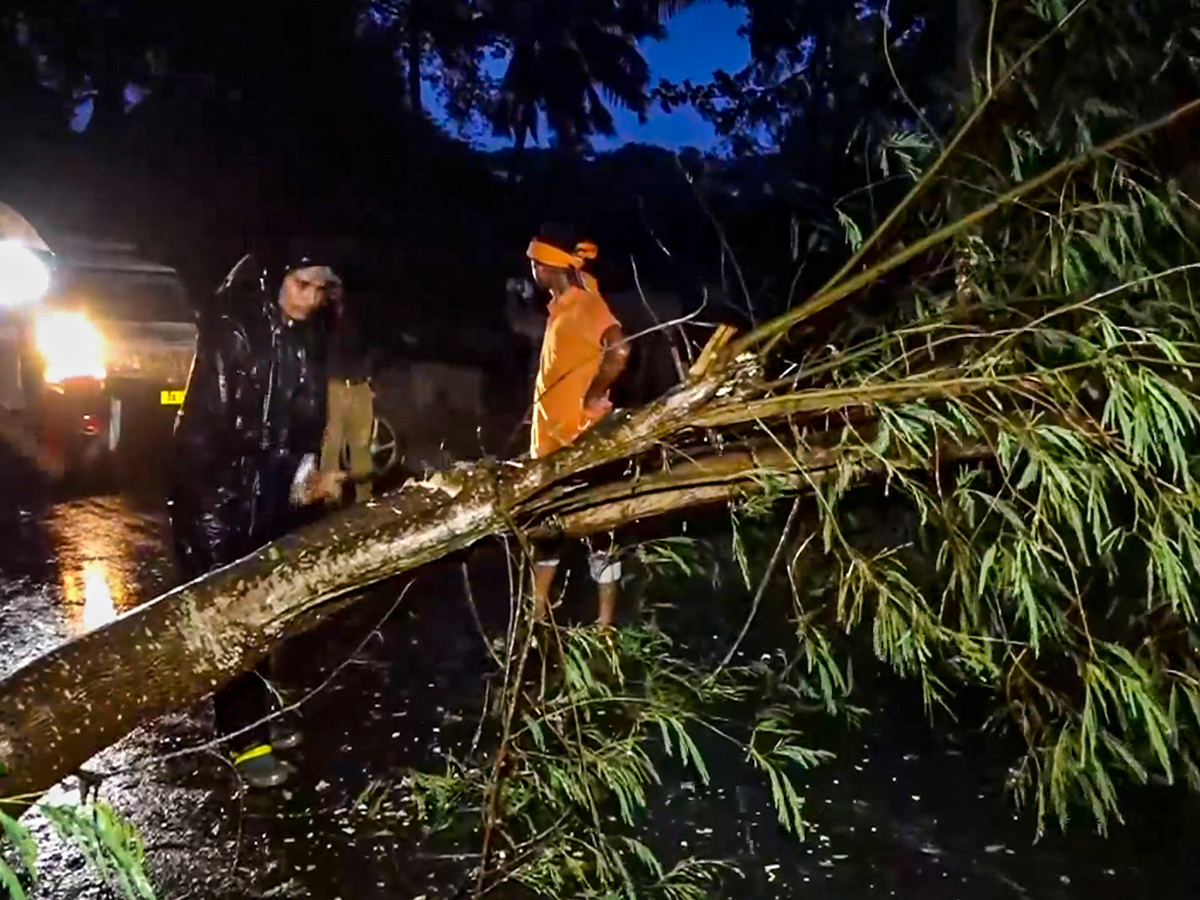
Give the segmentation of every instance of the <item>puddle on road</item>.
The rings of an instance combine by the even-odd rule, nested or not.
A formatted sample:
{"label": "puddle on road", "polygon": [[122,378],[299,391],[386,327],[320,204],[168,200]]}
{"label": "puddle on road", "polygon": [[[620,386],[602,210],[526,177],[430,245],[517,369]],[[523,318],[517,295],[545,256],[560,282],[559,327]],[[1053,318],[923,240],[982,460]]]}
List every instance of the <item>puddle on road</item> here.
{"label": "puddle on road", "polygon": [[[66,604],[69,608],[78,606],[82,602],[82,610],[81,623],[83,632],[93,630],[113,620],[117,614],[117,608],[110,582],[111,576],[106,562],[101,560],[90,560],[84,564],[81,573],[67,577],[64,587]],[[120,585],[118,581],[117,586],[120,592]]]}
{"label": "puddle on road", "polygon": [[104,625],[118,615],[166,591],[172,586],[173,567],[164,550],[165,515],[141,508],[120,497],[101,497],[70,501],[38,509],[34,504],[14,504],[0,515],[0,675],[61,641]]}
{"label": "puddle on road", "polygon": [[118,615],[170,588],[171,566],[163,550],[164,516],[154,517],[127,507],[120,498],[105,498],[64,504],[51,509],[46,525],[60,586],[65,623],[71,635],[86,632],[107,623]]}

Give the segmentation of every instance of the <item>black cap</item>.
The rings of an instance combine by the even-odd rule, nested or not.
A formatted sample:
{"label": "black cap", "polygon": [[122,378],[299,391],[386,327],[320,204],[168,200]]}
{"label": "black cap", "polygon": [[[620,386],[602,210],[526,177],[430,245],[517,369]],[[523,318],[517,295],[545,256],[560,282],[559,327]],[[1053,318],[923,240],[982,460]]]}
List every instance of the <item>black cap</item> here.
{"label": "black cap", "polygon": [[342,265],[340,255],[331,248],[323,246],[319,241],[291,241],[281,256],[280,273],[284,276],[298,270],[313,267],[326,267],[340,282]]}

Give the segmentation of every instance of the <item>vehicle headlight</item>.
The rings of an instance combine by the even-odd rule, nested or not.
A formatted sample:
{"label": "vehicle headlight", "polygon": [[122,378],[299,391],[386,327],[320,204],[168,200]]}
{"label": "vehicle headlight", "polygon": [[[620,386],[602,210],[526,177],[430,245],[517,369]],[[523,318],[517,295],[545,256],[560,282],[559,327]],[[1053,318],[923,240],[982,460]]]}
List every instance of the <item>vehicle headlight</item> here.
{"label": "vehicle headlight", "polygon": [[54,311],[40,314],[35,321],[35,345],[45,365],[45,381],[55,385],[74,378],[93,378],[102,380],[106,377],[104,341],[99,329],[81,312]]}
{"label": "vehicle headlight", "polygon": [[9,308],[23,306],[40,300],[50,287],[50,271],[46,263],[32,250],[22,242],[14,240],[2,240],[0,244],[0,308]]}

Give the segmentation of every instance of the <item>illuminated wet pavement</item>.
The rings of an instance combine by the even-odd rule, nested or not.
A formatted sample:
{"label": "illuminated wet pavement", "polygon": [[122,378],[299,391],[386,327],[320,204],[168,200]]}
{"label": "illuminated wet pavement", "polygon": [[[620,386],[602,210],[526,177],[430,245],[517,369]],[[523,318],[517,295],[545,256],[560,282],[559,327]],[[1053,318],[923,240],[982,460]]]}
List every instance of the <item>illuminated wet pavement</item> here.
{"label": "illuminated wet pavement", "polygon": [[[163,755],[210,739],[206,704],[139,731],[92,763],[93,769],[130,769],[105,781],[101,795],[141,826],[151,871],[161,897],[182,900],[273,897],[357,900],[455,897],[470,868],[458,849],[429,842],[402,820],[366,824],[349,815],[356,797],[375,780],[396,781],[407,766],[436,767],[442,752],[465,747],[475,731],[488,669],[454,566],[424,574],[394,617],[369,638],[400,588],[383,587],[345,618],[297,642],[284,663],[297,688],[315,686],[341,667],[331,685],[306,706],[307,739],[294,757],[300,769],[293,785],[278,795],[240,795],[227,763],[211,751],[157,762]],[[1106,842],[1092,836],[1083,817],[1069,839],[1053,836],[1034,846],[1031,825],[1000,798],[1001,772],[986,760],[987,745],[932,737],[918,705],[898,700],[872,717],[862,735],[827,739],[839,758],[811,776],[805,791],[814,830],[803,843],[781,836],[762,785],[722,746],[704,747],[714,779],[709,788],[670,777],[650,826],[651,842],[670,853],[733,858],[742,874],[731,879],[725,896],[744,898],[1092,898],[1189,898],[1200,874],[1200,815],[1176,793],[1154,788],[1131,797],[1128,825]],[[151,487],[127,496],[48,502],[44,489],[22,479],[0,508],[0,669],[5,672],[65,638],[97,625],[171,586],[174,573],[163,542],[162,504]],[[28,817],[44,844],[40,898],[107,898],[75,853],[50,839],[44,821]],[[475,590],[487,618],[499,612],[503,573],[496,554],[484,551],[473,560]],[[58,798],[76,794],[71,781]]]}
{"label": "illuminated wet pavement", "polygon": [[103,497],[40,507],[22,497],[0,512],[0,574],[0,668],[8,670],[65,639],[104,624],[117,614],[170,587],[174,575],[162,550],[160,517],[149,510],[139,510],[121,497]]}

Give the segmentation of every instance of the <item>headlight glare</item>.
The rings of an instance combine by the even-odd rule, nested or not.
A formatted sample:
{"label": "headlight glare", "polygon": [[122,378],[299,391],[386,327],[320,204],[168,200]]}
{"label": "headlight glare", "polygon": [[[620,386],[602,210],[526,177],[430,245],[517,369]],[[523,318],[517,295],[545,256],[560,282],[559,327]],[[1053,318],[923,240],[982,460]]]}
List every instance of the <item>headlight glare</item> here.
{"label": "headlight glare", "polygon": [[91,378],[102,380],[106,377],[103,338],[96,326],[81,312],[54,311],[40,314],[35,321],[35,345],[45,365],[45,381],[51,384],[58,384],[73,378]]}
{"label": "headlight glare", "polygon": [[2,240],[0,244],[0,308],[11,308],[23,306],[40,300],[50,287],[50,271],[46,263],[32,250],[23,243],[15,240]]}

